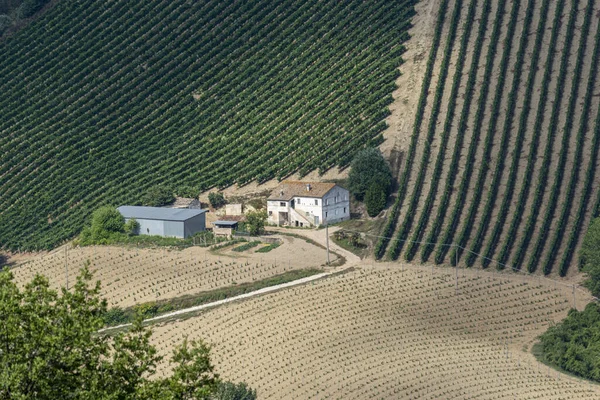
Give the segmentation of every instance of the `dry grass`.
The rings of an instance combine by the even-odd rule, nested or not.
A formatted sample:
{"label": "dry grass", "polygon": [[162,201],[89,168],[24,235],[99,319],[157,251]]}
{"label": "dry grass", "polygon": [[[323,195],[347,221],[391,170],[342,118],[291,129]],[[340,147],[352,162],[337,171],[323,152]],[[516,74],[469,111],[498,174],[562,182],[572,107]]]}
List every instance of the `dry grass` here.
{"label": "dry grass", "polygon": [[[195,318],[169,323],[155,328],[154,342],[165,356],[186,334],[191,338],[203,338],[214,345],[214,360],[221,374],[228,379],[245,381],[257,389],[261,399],[319,398],[353,399],[392,398],[459,398],[509,399],[518,398],[561,399],[598,398],[600,387],[558,373],[539,363],[527,350],[548,325],[563,318],[571,306],[572,296],[571,290],[543,280],[477,271],[460,272],[458,289],[456,291],[454,270],[386,264],[378,267],[365,266],[359,270],[292,289],[213,309]],[[588,299],[578,293],[578,307],[582,307]]]}

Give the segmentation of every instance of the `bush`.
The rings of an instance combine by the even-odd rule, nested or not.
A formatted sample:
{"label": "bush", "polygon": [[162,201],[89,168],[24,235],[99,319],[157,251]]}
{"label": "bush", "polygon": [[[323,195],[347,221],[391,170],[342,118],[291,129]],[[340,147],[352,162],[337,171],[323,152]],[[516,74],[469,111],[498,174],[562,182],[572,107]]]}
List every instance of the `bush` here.
{"label": "bush", "polygon": [[12,22],[11,18],[7,15],[0,15],[0,36],[11,26]]}
{"label": "bush", "polygon": [[384,187],[383,187],[377,182],[373,182],[367,191],[365,197],[365,203],[368,215],[371,217],[375,217],[384,209],[386,205],[387,195]]}
{"label": "bush", "polygon": [[264,228],[267,220],[267,215],[266,211],[253,211],[246,214],[246,219],[245,226],[248,232],[252,235],[258,235],[264,232]]}
{"label": "bush", "polygon": [[600,218],[595,218],[591,222],[583,241],[580,253],[582,270],[588,274],[588,279],[585,284],[595,297],[600,296]]}
{"label": "bush", "polygon": [[116,208],[107,206],[98,209],[92,214],[91,231],[93,236],[98,237],[109,235],[112,233],[119,233],[124,231],[124,225],[125,223],[124,218]]}
{"label": "bush", "polygon": [[237,384],[230,382],[226,381],[222,381],[217,384],[217,387],[213,397],[214,400],[255,400],[257,397],[256,391],[250,388],[247,384],[243,382]]}
{"label": "bush", "polygon": [[126,222],[124,227],[125,233],[126,233],[130,236],[136,235],[139,234],[140,225],[138,221],[136,219],[132,218]]}
{"label": "bush", "polygon": [[179,197],[190,198],[197,198],[200,192],[198,189],[194,189],[194,187],[186,185],[178,187],[175,191],[175,195]]}
{"label": "bush", "polygon": [[219,192],[212,192],[208,194],[209,201],[210,203],[213,208],[219,208],[225,205],[226,203],[223,193]]}
{"label": "bush", "polygon": [[163,185],[158,185],[149,189],[142,199],[142,204],[145,206],[159,207],[173,203],[175,201],[175,197],[172,190],[168,187]]}
{"label": "bush", "polygon": [[387,198],[391,189],[392,179],[392,174],[389,166],[379,150],[375,148],[367,148],[356,154],[351,164],[351,168],[347,182],[349,190],[357,200],[361,201],[365,198],[366,193],[371,186],[376,183],[382,187]]}

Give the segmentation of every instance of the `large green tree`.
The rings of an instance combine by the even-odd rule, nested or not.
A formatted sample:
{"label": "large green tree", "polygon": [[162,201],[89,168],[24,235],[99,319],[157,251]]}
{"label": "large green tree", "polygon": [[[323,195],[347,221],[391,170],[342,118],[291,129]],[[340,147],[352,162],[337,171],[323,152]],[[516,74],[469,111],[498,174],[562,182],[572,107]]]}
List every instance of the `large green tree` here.
{"label": "large green tree", "polygon": [[90,286],[92,277],[86,266],[82,271],[74,288],[70,291],[63,289],[59,292],[51,289],[47,278],[38,275],[22,289],[17,286],[11,272],[6,270],[0,272],[0,400],[50,399],[92,399],[131,400],[154,399],[159,400],[209,399],[220,398],[216,392],[220,383],[210,359],[210,348],[205,343],[184,340],[182,345],[175,349],[171,361],[174,365],[172,375],[162,378],[154,378],[157,363],[162,359],[150,343],[151,331],[143,326],[139,317],[127,333],[120,333],[112,337],[97,332],[103,327],[103,317],[107,310],[107,302],[99,297],[100,283]]}
{"label": "large green tree", "polygon": [[390,193],[392,182],[392,174],[389,166],[379,150],[375,148],[366,148],[356,154],[352,161],[347,183],[349,191],[354,195],[357,200],[362,201],[370,187],[375,184],[380,186],[384,192],[386,197]]}
{"label": "large green tree", "polygon": [[589,278],[586,282],[586,285],[591,291],[594,296],[600,296],[600,218],[595,218],[591,222],[582,244],[581,253],[582,270],[587,273]]}

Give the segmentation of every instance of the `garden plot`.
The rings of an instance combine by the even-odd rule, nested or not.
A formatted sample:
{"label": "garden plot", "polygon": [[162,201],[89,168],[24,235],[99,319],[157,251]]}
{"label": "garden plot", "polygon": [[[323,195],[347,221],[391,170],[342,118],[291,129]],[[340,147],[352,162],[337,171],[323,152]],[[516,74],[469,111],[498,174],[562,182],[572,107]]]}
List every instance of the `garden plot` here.
{"label": "garden plot", "polygon": [[45,275],[49,278],[53,289],[67,285],[67,270],[68,272],[68,284],[73,285],[81,268],[88,259],[95,279],[99,279],[103,285],[101,294],[113,306],[127,307],[135,304],[166,299],[264,279],[291,270],[318,268],[326,262],[326,250],[299,239],[283,237],[283,245],[267,253],[256,253],[254,248],[241,252],[232,252],[231,249],[240,243],[213,252],[206,248],[194,247],[183,250],[153,249],[141,249],[121,247],[99,246],[69,249],[33,259],[14,268],[13,272],[18,282],[29,282],[36,272]]}
{"label": "garden plot", "polygon": [[[202,338],[213,345],[213,358],[219,372],[225,379],[242,380],[258,390],[259,397],[265,399],[311,398],[326,399],[418,398],[443,399],[457,398],[508,399],[521,398],[560,399],[599,398],[600,387],[556,372],[537,362],[529,351],[537,336],[566,315],[573,301],[571,288],[542,279],[490,273],[478,270],[460,271],[457,280],[455,270],[381,263],[378,267],[365,266],[358,270],[291,289],[216,308],[196,317],[155,327],[153,341],[162,355],[168,355],[185,335],[191,339]],[[589,299],[576,292],[577,307],[581,308]],[[164,373],[165,363],[158,368]]]}

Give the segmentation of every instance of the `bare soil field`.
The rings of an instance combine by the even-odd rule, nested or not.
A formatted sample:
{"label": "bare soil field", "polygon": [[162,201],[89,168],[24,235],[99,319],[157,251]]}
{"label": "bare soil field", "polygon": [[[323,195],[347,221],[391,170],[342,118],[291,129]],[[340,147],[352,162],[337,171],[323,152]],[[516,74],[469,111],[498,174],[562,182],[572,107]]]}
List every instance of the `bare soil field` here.
{"label": "bare soil field", "polygon": [[[513,399],[520,398],[555,399],[592,399],[600,397],[600,386],[557,372],[537,362],[530,350],[536,339],[549,325],[563,319],[575,300],[578,309],[584,307],[590,297],[577,290],[575,299],[571,288],[536,277],[459,269],[457,277],[453,269],[385,263],[374,267],[365,265],[351,272],[290,289],[215,308],[195,317],[154,327],[153,342],[166,357],[185,335],[191,339],[201,338],[213,345],[213,359],[222,378],[246,382],[258,391],[259,399],[362,399],[415,398],[438,399]],[[165,372],[166,364],[161,364],[158,370]]]}
{"label": "bare soil field", "polygon": [[[18,282],[26,283],[37,273],[45,275],[49,278],[53,288],[63,287],[67,285],[67,270],[69,284],[73,285],[80,268],[88,261],[95,278],[102,282],[102,296],[107,299],[111,306],[126,307],[141,303],[171,298],[263,279],[291,270],[319,268],[326,263],[326,250],[298,238],[282,236],[283,245],[267,253],[255,253],[259,246],[240,252],[230,250],[238,244],[214,251],[200,247],[193,247],[182,250],[160,249],[141,249],[125,247],[97,246],[69,249],[38,257],[17,265],[12,270]],[[336,261],[336,256],[332,253],[331,262]]]}

